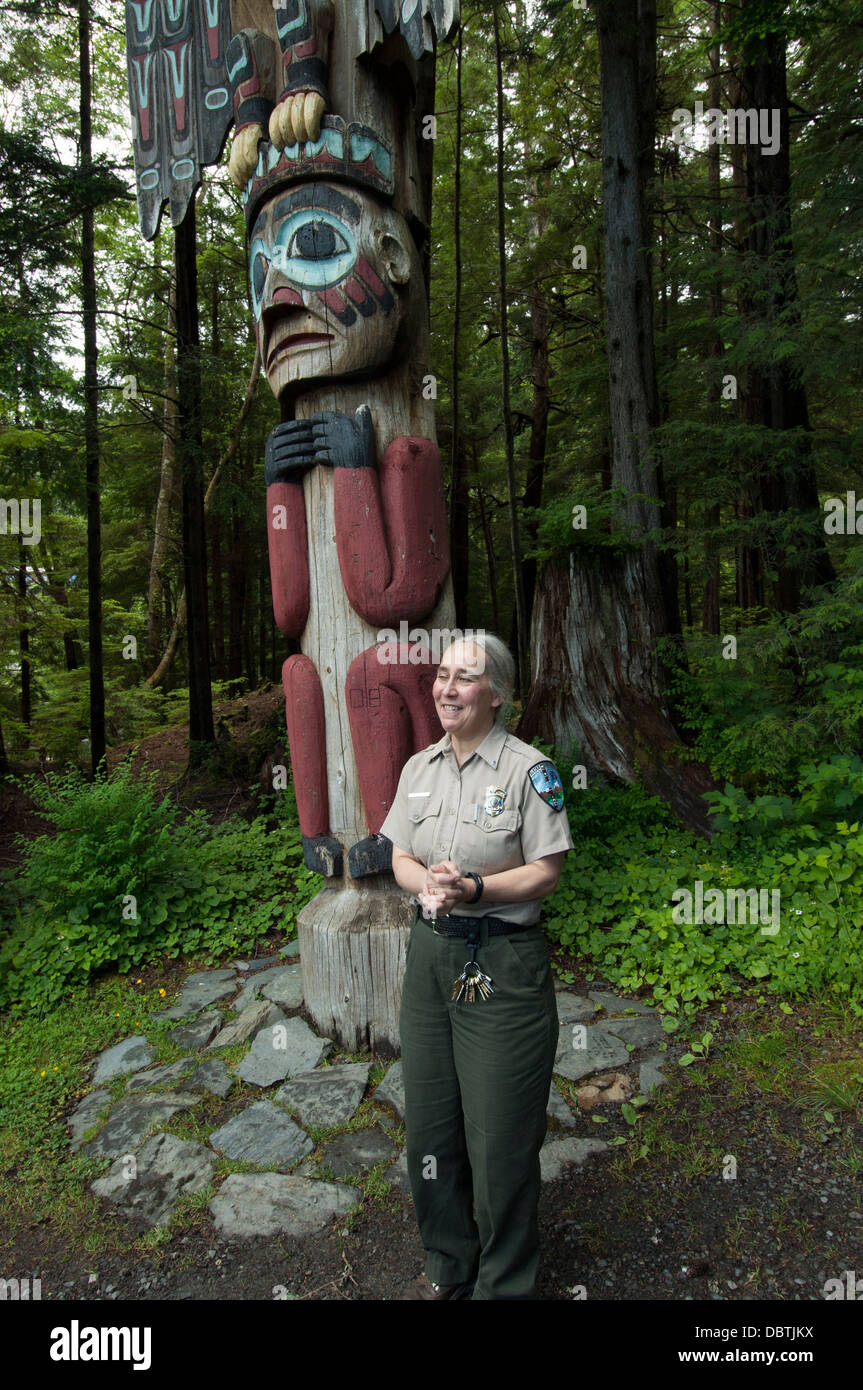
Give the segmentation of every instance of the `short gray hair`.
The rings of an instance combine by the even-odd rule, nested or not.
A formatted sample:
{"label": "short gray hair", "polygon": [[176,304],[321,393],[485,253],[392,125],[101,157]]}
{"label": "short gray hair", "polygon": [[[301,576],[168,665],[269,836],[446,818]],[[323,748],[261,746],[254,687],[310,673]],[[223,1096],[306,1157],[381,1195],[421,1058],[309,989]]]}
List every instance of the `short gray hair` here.
{"label": "short gray hair", "polygon": [[500,697],[502,702],[495,710],[494,721],[496,725],[504,725],[511,714],[516,676],[516,663],[509,649],[500,637],[481,629],[472,635],[472,640],[484,650],[486,660],[485,664],[491,688],[494,694]]}

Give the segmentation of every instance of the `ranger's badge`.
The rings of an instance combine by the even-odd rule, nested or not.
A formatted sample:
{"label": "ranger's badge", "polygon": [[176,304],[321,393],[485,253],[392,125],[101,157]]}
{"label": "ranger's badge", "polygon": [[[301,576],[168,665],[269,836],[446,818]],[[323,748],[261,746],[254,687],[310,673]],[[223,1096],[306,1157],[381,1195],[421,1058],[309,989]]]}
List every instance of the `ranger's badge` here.
{"label": "ranger's badge", "polygon": [[528,773],[531,783],[538,794],[554,811],[559,812],[564,808],[564,791],[560,775],[552,762],[546,760],[538,763],[529,769]]}
{"label": "ranger's badge", "polygon": [[486,790],[485,798],[483,808],[485,813],[494,818],[503,812],[506,796],[506,790],[500,787],[488,786]]}

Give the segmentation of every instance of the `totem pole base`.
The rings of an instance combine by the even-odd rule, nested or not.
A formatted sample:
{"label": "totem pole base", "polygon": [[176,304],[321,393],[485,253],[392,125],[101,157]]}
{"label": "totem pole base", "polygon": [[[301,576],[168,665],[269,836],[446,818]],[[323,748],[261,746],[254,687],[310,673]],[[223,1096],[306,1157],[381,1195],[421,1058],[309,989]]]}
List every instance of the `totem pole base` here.
{"label": "totem pole base", "polygon": [[400,1053],[398,1021],[407,942],[414,911],[404,893],[393,884],[389,889],[379,882],[372,886],[349,886],[323,889],[300,913],[297,920],[305,1003],[317,1030],[351,1052],[368,1050],[385,1059]]}

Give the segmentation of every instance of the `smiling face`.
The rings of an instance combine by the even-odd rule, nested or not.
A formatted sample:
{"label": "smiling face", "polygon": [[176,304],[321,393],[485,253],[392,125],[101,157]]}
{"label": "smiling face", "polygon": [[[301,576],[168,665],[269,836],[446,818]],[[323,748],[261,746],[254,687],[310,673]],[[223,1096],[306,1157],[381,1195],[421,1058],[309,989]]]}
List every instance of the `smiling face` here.
{"label": "smiling face", "polygon": [[433,697],[443,730],[463,742],[480,742],[493,726],[495,710],[502,704],[501,697],[493,693],[487,672],[484,668],[484,654],[473,641],[454,642],[443,654],[433,686]]}
{"label": "smiling face", "polygon": [[250,235],[250,277],[254,315],[262,363],[274,394],[310,381],[358,376],[379,370],[399,355],[400,332],[410,310],[412,297],[421,286],[418,257],[404,220],[364,191],[315,182],[282,192],[263,205]]}

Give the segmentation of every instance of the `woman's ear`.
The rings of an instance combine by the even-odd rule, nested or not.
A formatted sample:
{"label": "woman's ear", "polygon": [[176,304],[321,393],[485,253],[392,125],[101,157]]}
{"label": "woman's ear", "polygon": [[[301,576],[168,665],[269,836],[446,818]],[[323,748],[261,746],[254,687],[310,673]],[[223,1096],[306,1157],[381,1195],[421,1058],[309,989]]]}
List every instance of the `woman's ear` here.
{"label": "woman's ear", "polygon": [[382,262],[385,275],[394,284],[405,285],[409,282],[411,273],[411,264],[409,252],[398,237],[390,231],[380,229],[375,231],[375,241],[377,250]]}

